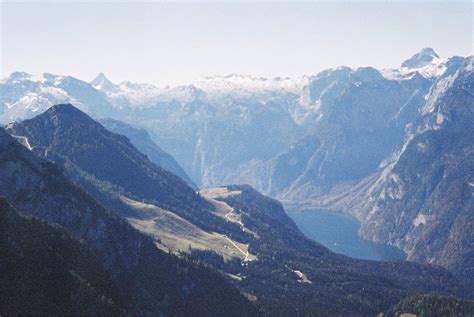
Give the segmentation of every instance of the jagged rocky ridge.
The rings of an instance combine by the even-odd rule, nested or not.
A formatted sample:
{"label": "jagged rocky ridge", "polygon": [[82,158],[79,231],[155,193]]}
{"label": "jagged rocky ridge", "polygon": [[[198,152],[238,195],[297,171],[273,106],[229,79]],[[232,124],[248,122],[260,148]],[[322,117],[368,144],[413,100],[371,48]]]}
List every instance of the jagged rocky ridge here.
{"label": "jagged rocky ridge", "polygon": [[[404,139],[406,125],[417,121],[426,102],[425,98],[436,79],[424,77],[416,72],[412,76],[402,79],[387,79],[377,70],[368,67],[355,70],[344,68],[323,72],[316,76],[307,87],[307,99],[317,107],[311,119],[313,126],[309,134],[286,150],[270,160],[247,165],[235,174],[237,181],[251,184],[263,192],[290,202],[309,202],[341,187],[350,187],[377,170],[380,165]],[[463,59],[452,58],[447,63],[443,78],[455,73]]]}
{"label": "jagged rocky ridge", "polygon": [[[368,67],[353,70],[345,67],[324,71],[317,75],[295,79],[281,78],[269,79],[238,75],[204,78],[191,85],[161,88],[146,84],[123,83],[114,84],[101,73],[91,84],[69,77],[46,74],[35,76],[24,73],[15,73],[0,82],[0,121],[5,123],[34,116],[54,104],[71,102],[95,118],[109,117],[147,129],[155,142],[174,157],[196,184],[207,186],[221,185],[226,183],[249,182],[260,190],[288,199],[306,199],[315,191],[323,190],[341,179],[341,174],[332,176],[330,161],[338,162],[345,170],[349,182],[377,166],[378,161],[403,138],[404,124],[415,120],[429,86],[438,78],[452,72],[462,61],[463,57],[440,58],[430,49],[424,49],[416,55],[425,62],[390,70],[378,70]],[[322,141],[312,162],[300,161],[288,165],[292,172],[281,180],[276,176],[272,176],[282,163],[275,163],[279,154],[286,152],[291,156],[293,144],[308,134]],[[374,150],[372,155],[365,153],[364,137],[373,143]],[[354,157],[358,161],[353,171],[349,163]],[[377,138],[380,133],[387,134],[387,139]],[[347,146],[351,151],[340,150]],[[253,181],[255,175],[261,180]]]}

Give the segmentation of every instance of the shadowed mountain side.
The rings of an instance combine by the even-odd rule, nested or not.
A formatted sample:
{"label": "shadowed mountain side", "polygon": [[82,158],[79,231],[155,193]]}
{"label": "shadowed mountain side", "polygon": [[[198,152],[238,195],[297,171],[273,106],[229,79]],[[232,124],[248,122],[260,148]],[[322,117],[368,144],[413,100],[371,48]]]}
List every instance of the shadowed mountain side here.
{"label": "shadowed mountain side", "polygon": [[63,315],[116,316],[125,315],[125,311],[120,307],[121,301],[109,274],[105,272],[97,257],[90,250],[85,243],[76,240],[63,228],[57,225],[51,226],[44,222],[34,218],[19,216],[4,199],[0,198],[0,314],[5,316],[32,315]]}
{"label": "shadowed mountain side", "polygon": [[150,161],[174,174],[184,180],[189,185],[194,188],[197,187],[172,156],[163,150],[155,143],[151,139],[147,131],[143,129],[136,128],[120,121],[112,119],[103,119],[98,121],[107,129],[112,132],[123,135],[129,138],[130,142],[142,153],[146,155],[150,160]]}
{"label": "shadowed mountain side", "polygon": [[59,224],[66,228],[74,238],[84,240],[98,257],[105,269],[110,274],[123,302],[123,306],[133,314],[140,315],[154,315],[158,314],[187,316],[233,314],[237,316],[254,314],[252,306],[241,296],[239,292],[214,271],[196,264],[191,261],[174,257],[157,250],[152,239],[134,229],[126,222],[102,207],[79,188],[68,181],[56,166],[37,157],[26,148],[16,141],[2,129],[0,129],[0,195],[5,197],[15,208],[24,214],[37,217],[51,224]]}

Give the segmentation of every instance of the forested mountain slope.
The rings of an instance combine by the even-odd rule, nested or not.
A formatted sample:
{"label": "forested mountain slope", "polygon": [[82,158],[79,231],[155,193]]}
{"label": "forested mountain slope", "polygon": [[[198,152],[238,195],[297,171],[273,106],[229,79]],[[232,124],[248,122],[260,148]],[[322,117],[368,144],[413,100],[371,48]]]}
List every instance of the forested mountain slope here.
{"label": "forested mountain slope", "polygon": [[158,250],[150,237],[139,232],[123,220],[100,205],[81,189],[71,183],[55,165],[36,156],[2,129],[0,129],[0,193],[13,207],[24,215],[37,217],[49,223],[62,225],[74,238],[84,240],[99,259],[105,269],[111,277],[123,300],[120,304],[132,314],[143,315],[154,315],[162,313],[166,315],[218,315],[223,313],[236,315],[253,315],[253,308],[234,288],[217,273],[184,259],[181,260]]}

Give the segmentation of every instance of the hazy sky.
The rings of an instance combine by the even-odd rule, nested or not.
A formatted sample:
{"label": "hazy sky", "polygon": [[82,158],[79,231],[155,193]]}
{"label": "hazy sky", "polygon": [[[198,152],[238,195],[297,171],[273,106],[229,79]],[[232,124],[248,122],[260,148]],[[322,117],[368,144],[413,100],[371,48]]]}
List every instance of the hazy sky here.
{"label": "hazy sky", "polygon": [[238,73],[269,77],[312,75],[323,69],[341,65],[356,66],[395,67],[423,47],[433,47],[440,56],[473,55],[473,11],[471,2],[440,3],[424,2],[385,2],[267,3],[263,2],[197,3],[83,3],[43,3],[18,3],[1,1],[1,78],[20,70],[35,74],[46,72],[71,75],[90,81],[100,70],[116,83],[123,80],[154,83],[160,85],[185,83],[206,75]]}

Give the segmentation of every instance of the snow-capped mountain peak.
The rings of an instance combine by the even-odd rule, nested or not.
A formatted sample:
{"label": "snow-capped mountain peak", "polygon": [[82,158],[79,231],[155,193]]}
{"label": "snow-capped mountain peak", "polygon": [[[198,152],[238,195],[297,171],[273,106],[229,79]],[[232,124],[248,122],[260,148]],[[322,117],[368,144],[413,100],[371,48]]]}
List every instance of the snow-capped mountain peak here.
{"label": "snow-capped mountain peak", "polygon": [[432,48],[423,48],[422,50],[414,55],[409,59],[404,61],[401,65],[401,67],[412,68],[419,68],[425,66],[429,64],[434,60],[440,58]]}
{"label": "snow-capped mountain peak", "polygon": [[282,90],[296,93],[301,91],[304,86],[308,81],[308,77],[303,77],[298,79],[294,79],[286,77],[282,77],[268,78],[256,76],[237,74],[232,74],[223,76],[222,75],[203,77],[197,79],[194,83],[195,86],[207,92],[225,92],[238,90],[251,92],[260,91],[273,91]]}
{"label": "snow-capped mountain peak", "polygon": [[91,85],[98,90],[111,91],[115,90],[117,88],[116,85],[107,78],[104,73],[100,72],[95,78],[95,79],[90,82]]}
{"label": "snow-capped mountain peak", "polygon": [[451,68],[456,68],[456,65],[462,64],[463,57],[453,56],[446,58],[441,58],[430,48],[425,48],[413,56],[409,59],[403,62],[401,67],[397,69],[384,69],[380,71],[385,78],[393,80],[405,80],[413,78],[417,73],[425,78],[438,78],[449,73]]}
{"label": "snow-capped mountain peak", "polygon": [[33,75],[29,73],[23,72],[12,72],[10,76],[3,79],[1,81],[2,84],[6,83],[13,84],[25,82],[30,82],[36,84],[43,84],[48,83],[53,84],[57,84],[59,80],[63,79],[65,76],[57,76],[47,73],[40,74],[36,75]]}
{"label": "snow-capped mountain peak", "polygon": [[[67,103],[71,103],[83,110],[88,112],[101,113],[107,112],[111,107],[105,99],[103,94],[95,89],[89,84],[76,78],[69,76],[56,75],[45,73],[34,75],[24,72],[15,72],[8,77],[1,80],[0,85],[0,122],[5,123],[30,118],[56,104]],[[90,105],[94,105],[93,109]]]}
{"label": "snow-capped mountain peak", "polygon": [[1,81],[9,81],[25,79],[26,78],[32,76],[31,74],[24,72],[16,71],[18,72],[15,72],[11,73],[9,77],[8,77]]}

